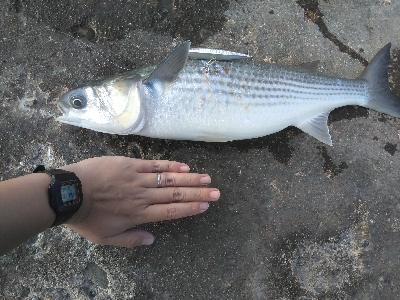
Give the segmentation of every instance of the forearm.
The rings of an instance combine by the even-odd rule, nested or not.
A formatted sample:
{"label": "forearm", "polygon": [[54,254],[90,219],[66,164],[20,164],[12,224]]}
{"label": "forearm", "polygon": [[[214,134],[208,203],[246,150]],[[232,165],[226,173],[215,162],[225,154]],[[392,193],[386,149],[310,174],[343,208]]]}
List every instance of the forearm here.
{"label": "forearm", "polygon": [[0,255],[1,255],[14,248],[25,241],[43,231],[51,227],[55,219],[55,214],[49,204],[47,191],[51,178],[46,174],[39,173],[37,174],[31,174],[21,177],[5,181],[0,183]]}

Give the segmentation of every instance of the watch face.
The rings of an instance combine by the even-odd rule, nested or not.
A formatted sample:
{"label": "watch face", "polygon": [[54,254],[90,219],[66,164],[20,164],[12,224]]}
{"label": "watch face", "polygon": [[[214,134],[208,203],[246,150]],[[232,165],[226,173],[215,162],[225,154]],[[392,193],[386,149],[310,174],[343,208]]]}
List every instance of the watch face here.
{"label": "watch face", "polygon": [[69,181],[71,182],[64,182],[60,187],[62,206],[68,206],[77,203],[79,199],[78,198],[77,192],[76,183]]}

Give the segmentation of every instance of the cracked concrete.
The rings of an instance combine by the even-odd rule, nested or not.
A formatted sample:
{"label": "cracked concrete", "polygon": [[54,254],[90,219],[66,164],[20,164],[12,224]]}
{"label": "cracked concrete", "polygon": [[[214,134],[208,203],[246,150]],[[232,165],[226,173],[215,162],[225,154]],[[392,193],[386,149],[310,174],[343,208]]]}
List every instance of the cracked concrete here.
{"label": "cracked concrete", "polygon": [[0,259],[0,298],[5,299],[330,299],[397,299],[400,294],[400,259],[399,255],[400,209],[399,189],[400,165],[398,146],[400,141],[400,120],[358,107],[338,108],[328,118],[334,147],[326,146],[299,130],[292,128],[258,139],[219,144],[151,139],[132,136],[113,136],[59,124],[53,118],[59,114],[54,102],[64,92],[81,84],[113,74],[158,63],[173,46],[186,39],[192,40],[195,46],[218,48],[252,54],[255,60],[291,64],[320,60],[319,71],[329,75],[354,78],[363,70],[364,66],[385,43],[392,42],[392,65],[389,70],[391,88],[400,96],[400,35],[400,3],[396,1],[323,1],[309,0],[287,1],[140,1],[86,2],[22,1],[0,1],[0,159],[2,180],[28,173],[38,163],[57,166],[98,155],[125,155],[135,157],[172,159],[187,162],[193,171],[210,173],[214,185],[221,189],[222,197],[205,214],[184,219],[141,226],[156,236],[155,245],[131,250],[92,244],[64,227],[55,228],[42,233]]}

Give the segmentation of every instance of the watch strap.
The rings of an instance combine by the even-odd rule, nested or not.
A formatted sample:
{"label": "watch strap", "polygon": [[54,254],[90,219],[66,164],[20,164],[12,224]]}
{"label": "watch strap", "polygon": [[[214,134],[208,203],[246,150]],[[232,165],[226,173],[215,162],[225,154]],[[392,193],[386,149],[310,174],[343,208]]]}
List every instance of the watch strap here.
{"label": "watch strap", "polygon": [[[56,218],[54,222],[51,227],[54,227],[62,224],[68,221],[79,209],[81,205],[83,196],[81,183],[78,177],[72,172],[60,169],[48,169],[47,171],[43,165],[38,165],[33,171],[33,173],[45,173],[51,176],[52,179],[49,185],[48,190],[48,195],[49,203],[56,215]],[[77,196],[79,197],[79,201],[72,206],[68,208],[60,209],[61,205],[62,205],[60,196],[57,193],[53,187],[54,183],[58,176],[63,176],[65,180],[73,180],[77,185]]]}

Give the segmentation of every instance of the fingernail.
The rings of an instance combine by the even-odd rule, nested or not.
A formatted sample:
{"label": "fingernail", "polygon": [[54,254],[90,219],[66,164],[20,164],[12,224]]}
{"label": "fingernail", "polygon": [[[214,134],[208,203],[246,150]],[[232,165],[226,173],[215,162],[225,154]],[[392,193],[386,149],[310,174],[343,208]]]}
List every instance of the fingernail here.
{"label": "fingernail", "polygon": [[188,172],[190,170],[189,166],[185,165],[184,165],[180,167],[180,171],[184,172]]}
{"label": "fingernail", "polygon": [[200,208],[201,212],[203,212],[207,210],[209,206],[208,202],[204,202],[200,203]]}
{"label": "fingernail", "polygon": [[211,178],[208,176],[204,176],[200,178],[200,183],[203,184],[210,184],[211,182]]}
{"label": "fingernail", "polygon": [[146,237],[148,238],[144,238],[142,244],[140,245],[151,245],[154,241],[154,237]]}
{"label": "fingernail", "polygon": [[214,200],[218,199],[220,196],[220,192],[218,191],[212,191],[211,193],[210,191],[210,195],[209,193],[211,199]]}

